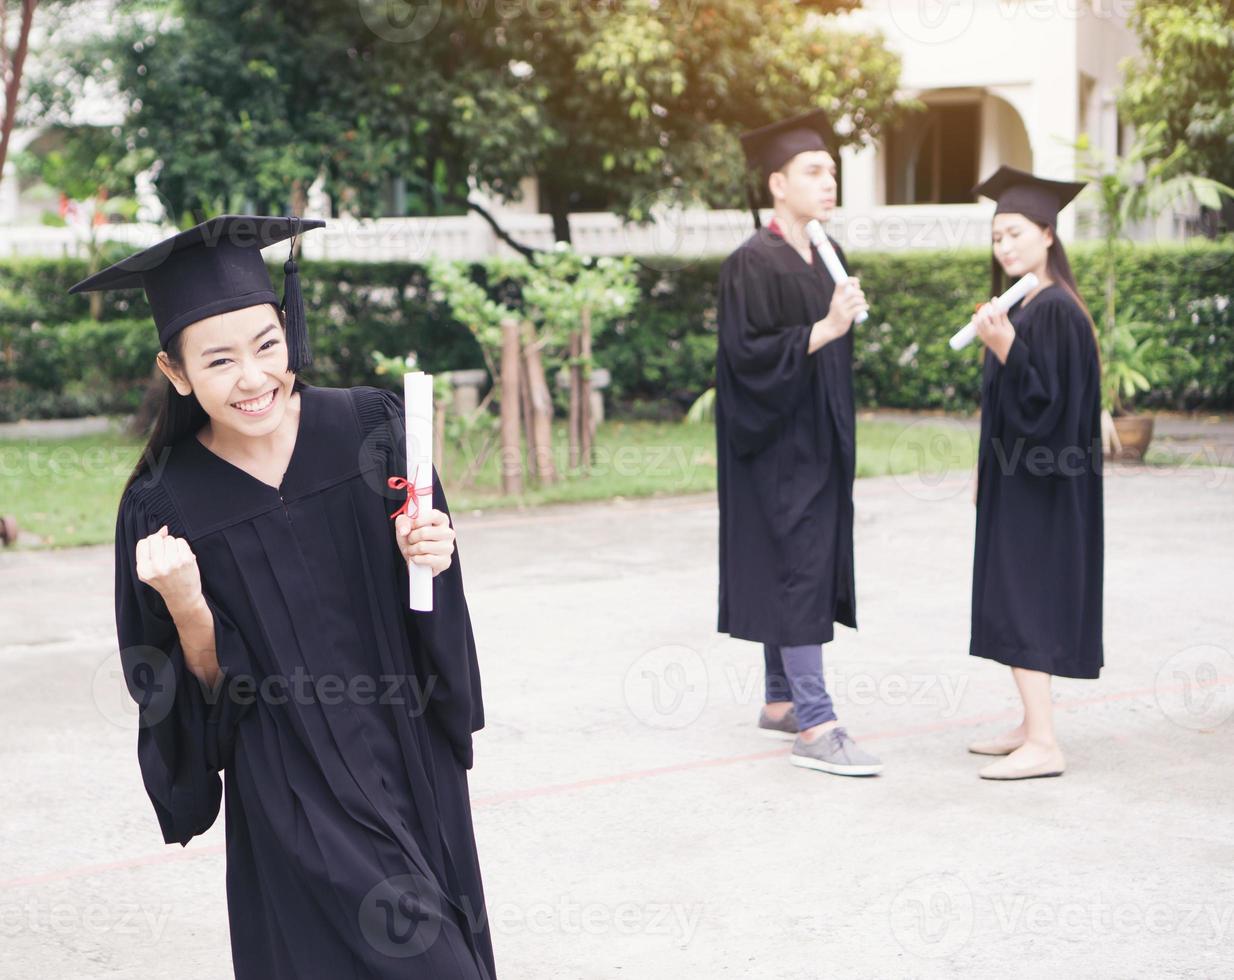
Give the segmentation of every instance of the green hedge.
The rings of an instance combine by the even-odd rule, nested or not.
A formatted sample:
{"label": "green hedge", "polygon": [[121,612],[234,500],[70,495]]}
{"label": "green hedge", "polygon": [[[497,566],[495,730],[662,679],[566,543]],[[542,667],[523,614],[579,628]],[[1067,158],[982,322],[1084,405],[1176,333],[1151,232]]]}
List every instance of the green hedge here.
{"label": "green hedge", "polygon": [[[87,297],[65,295],[68,287],[87,272],[80,261],[23,261],[0,264],[0,420],[130,411],[138,404],[158,345],[143,297],[133,293],[104,293],[99,323],[90,319]],[[979,347],[953,354],[945,341],[989,290],[989,256],[983,249],[926,253],[854,253],[849,259],[873,305],[872,318],[856,330],[856,392],[861,405],[970,411],[978,400]],[[484,366],[473,337],[430,294],[422,268],[409,263],[318,262],[302,265],[316,363],[305,377],[324,386],[376,383],[369,352],[416,350],[426,371]],[[1119,259],[1119,302],[1127,315],[1153,324],[1171,346],[1188,350],[1195,357],[1146,399],[1147,405],[1180,408],[1234,409],[1234,242],[1127,248]],[[640,268],[641,303],[632,315],[596,340],[595,361],[613,372],[610,400],[619,414],[645,416],[677,414],[712,383],[716,336],[715,290],[719,258],[668,268],[653,260]],[[1070,250],[1082,293],[1096,309],[1102,294],[1091,245]]]}

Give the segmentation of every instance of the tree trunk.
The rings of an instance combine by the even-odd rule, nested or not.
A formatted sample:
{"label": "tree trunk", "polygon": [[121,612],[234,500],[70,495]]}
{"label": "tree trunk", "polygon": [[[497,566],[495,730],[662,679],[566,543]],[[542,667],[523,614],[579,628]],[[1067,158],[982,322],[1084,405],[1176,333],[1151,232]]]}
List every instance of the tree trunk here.
{"label": "tree trunk", "polygon": [[296,217],[303,217],[307,208],[307,193],[302,180],[298,178],[293,180],[291,190],[291,203],[292,215]]}
{"label": "tree trunk", "polygon": [[582,381],[580,393],[581,441],[581,458],[583,466],[588,469],[593,465],[593,425],[591,407],[591,358],[592,354],[591,321],[589,309],[583,308],[581,317],[580,357],[583,363],[581,367]]}
{"label": "tree trunk", "polygon": [[581,410],[580,395],[582,384],[581,367],[578,363],[580,348],[580,340],[579,331],[575,330],[570,333],[569,342],[569,418],[568,427],[569,449],[569,468],[576,471],[579,466],[581,457]]}
{"label": "tree trunk", "polygon": [[128,424],[128,434],[144,440],[149,434],[155,423],[165,390],[170,388],[169,383],[156,364],[152,369],[140,405]]}
{"label": "tree trunk", "polygon": [[[25,61],[28,52],[32,21],[38,0],[21,0],[21,16],[16,47],[10,56],[8,49],[4,48],[4,62],[7,73],[4,95],[4,116],[0,126],[0,175],[2,175],[12,133],[17,115],[18,99]],[[0,45],[7,45],[7,37],[0,37]]]}
{"label": "tree trunk", "polygon": [[535,471],[542,485],[555,483],[557,476],[553,459],[552,427],[553,407],[551,392],[547,383],[541,353],[536,341],[535,327],[529,322],[523,324],[527,389],[532,412],[532,426],[534,433],[534,445],[532,449]]}
{"label": "tree trunk", "polygon": [[534,476],[536,472],[535,465],[537,454],[537,443],[530,383],[527,360],[527,352],[522,340],[522,328],[520,324],[520,364],[521,376],[520,405],[524,437],[526,442],[525,471],[528,476]]}
{"label": "tree trunk", "polygon": [[558,210],[556,207],[552,213],[554,237],[554,242],[560,242],[571,243],[571,232],[569,222],[569,213],[568,206],[564,204]]}
{"label": "tree trunk", "polygon": [[540,186],[542,201],[546,206],[552,219],[554,242],[571,242],[571,234],[569,222],[569,196],[568,189],[559,186],[551,179],[542,179]]}
{"label": "tree trunk", "polygon": [[433,417],[433,463],[443,484],[445,480],[445,428],[447,407],[443,400],[434,406]]}
{"label": "tree trunk", "polygon": [[502,350],[500,419],[501,439],[500,465],[503,493],[510,495],[522,494],[522,473],[520,427],[520,375],[519,324],[515,319],[502,320],[503,346]]}

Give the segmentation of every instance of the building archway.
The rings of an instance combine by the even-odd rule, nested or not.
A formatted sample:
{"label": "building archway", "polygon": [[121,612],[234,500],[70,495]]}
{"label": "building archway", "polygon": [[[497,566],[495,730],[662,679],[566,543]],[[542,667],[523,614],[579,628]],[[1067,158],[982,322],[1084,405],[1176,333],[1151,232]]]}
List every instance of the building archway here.
{"label": "building archway", "polygon": [[972,187],[1002,162],[1026,170],[1032,170],[1032,152],[1027,130],[1017,109],[1006,100],[982,88],[933,89],[915,94],[926,108],[908,117],[901,125],[887,134],[882,146],[884,205],[973,203]]}

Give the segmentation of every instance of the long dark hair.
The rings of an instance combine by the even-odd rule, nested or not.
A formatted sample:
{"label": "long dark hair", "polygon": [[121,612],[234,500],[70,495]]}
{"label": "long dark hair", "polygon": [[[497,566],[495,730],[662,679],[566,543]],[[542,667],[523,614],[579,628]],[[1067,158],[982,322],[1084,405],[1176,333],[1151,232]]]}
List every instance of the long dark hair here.
{"label": "long dark hair", "polygon": [[[151,471],[151,464],[156,460],[161,460],[174,444],[187,436],[193,435],[209,421],[209,416],[192,392],[183,397],[164,375],[158,383],[159,387],[155,397],[154,420],[147,443],[125,485],[125,491],[144,474]],[[183,331],[179,331],[171,337],[165,350],[169,362],[180,374],[184,372],[183,347]],[[293,392],[300,390],[306,385],[297,377],[293,385]],[[285,326],[284,313],[278,309],[279,322]]]}
{"label": "long dark hair", "polygon": [[[1051,280],[1065,290],[1081,309],[1093,330],[1096,340],[1096,331],[1095,322],[1089,309],[1080,294],[1064,246],[1054,226],[1033,222],[1043,230],[1049,229],[1052,234],[1052,242],[1047,252],[1046,270]],[[1003,269],[996,256],[991,254],[991,296],[1001,296],[1010,285]]]}

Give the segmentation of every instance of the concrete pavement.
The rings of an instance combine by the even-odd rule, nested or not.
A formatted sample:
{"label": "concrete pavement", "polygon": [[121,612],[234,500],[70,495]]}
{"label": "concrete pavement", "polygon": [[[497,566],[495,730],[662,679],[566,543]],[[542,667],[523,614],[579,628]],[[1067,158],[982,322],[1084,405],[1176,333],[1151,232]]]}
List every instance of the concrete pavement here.
{"label": "concrete pavement", "polygon": [[[480,652],[489,725],[478,737],[471,789],[497,957],[503,980],[897,977],[1213,977],[1234,971],[1234,769],[1234,621],[1230,545],[1234,537],[1234,469],[1113,467],[1107,476],[1106,668],[1100,681],[1058,681],[1059,729],[1070,767],[1064,778],[998,785],[975,778],[983,760],[964,752],[970,738],[1019,720],[1008,670],[966,656],[973,520],[965,473],[857,481],[858,633],[842,629],[826,651],[826,671],[843,723],[888,763],[884,776],[859,781],[796,769],[753,728],[761,696],[761,651],[714,633],[716,514],[709,496],[458,517],[459,543]],[[164,847],[140,782],[124,694],[114,673],[110,548],[0,554],[0,855],[0,977],[230,977],[221,824],[186,848]]]}

